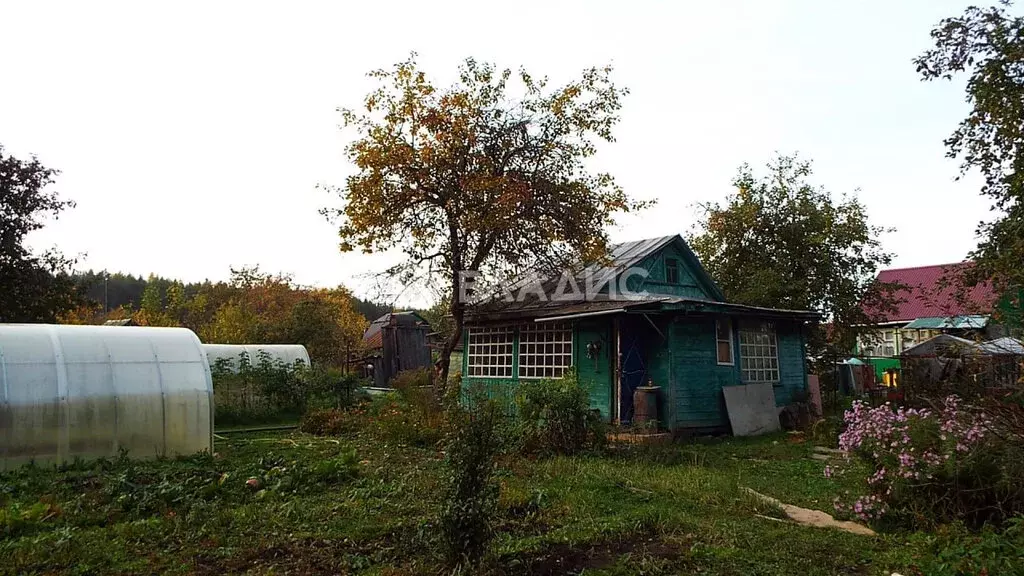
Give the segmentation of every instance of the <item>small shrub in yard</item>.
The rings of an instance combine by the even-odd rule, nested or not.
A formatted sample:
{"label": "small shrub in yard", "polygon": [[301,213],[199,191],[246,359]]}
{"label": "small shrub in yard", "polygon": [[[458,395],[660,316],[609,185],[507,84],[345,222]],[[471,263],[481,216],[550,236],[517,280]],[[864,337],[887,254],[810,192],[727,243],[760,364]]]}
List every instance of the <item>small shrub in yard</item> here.
{"label": "small shrub in yard", "polygon": [[530,452],[539,452],[571,454],[584,450],[603,446],[606,438],[606,430],[599,416],[590,409],[588,393],[579,383],[574,373],[570,372],[558,380],[522,380],[517,388],[515,397],[516,419],[523,450]]}
{"label": "small shrub in yard", "polygon": [[353,372],[345,373],[338,369],[316,365],[309,368],[302,368],[299,372],[299,376],[305,387],[310,407],[335,408],[345,408],[351,406],[359,400],[358,387],[366,385],[368,380]]}
{"label": "small shrub in yard", "polygon": [[[876,520],[886,516],[887,521],[921,527],[961,520],[975,528],[989,522],[1002,523],[1024,510],[1024,454],[1019,446],[992,429],[990,420],[982,413],[965,408],[958,397],[949,395],[938,409],[894,409],[888,404],[874,408],[857,401],[845,415],[846,430],[840,435],[839,447],[867,464],[868,474],[863,483],[866,494],[850,502],[836,502],[837,510],[850,513],[864,520]],[[826,466],[826,476],[846,471],[843,466],[834,469]]]}
{"label": "small shrub in yard", "polygon": [[327,484],[336,484],[345,482],[356,478],[358,474],[358,460],[357,452],[353,449],[349,449],[335,457],[322,460],[315,464],[312,470],[312,475],[315,480]]}
{"label": "small shrub in yard", "polygon": [[423,409],[422,405],[411,404],[399,396],[383,396],[376,399],[371,405],[370,410],[372,421],[380,437],[387,441],[402,444],[423,447],[435,446],[442,439],[444,418],[443,413]]}
{"label": "small shrub in yard", "polygon": [[500,428],[504,413],[494,401],[480,400],[471,402],[467,408],[454,403],[449,410],[449,425],[445,445],[443,488],[443,498],[440,522],[445,555],[451,565],[475,565],[482,558],[493,535],[493,523],[497,508],[499,488],[492,478],[495,466],[495,459],[501,449],[502,442]]}
{"label": "small shrub in yard", "polygon": [[313,410],[304,415],[299,425],[300,431],[311,434],[336,436],[355,433],[364,427],[367,421],[367,409],[363,406],[356,406],[348,409],[327,409]]}
{"label": "small shrub in yard", "polygon": [[924,576],[999,575],[1024,574],[1024,517],[1019,516],[1009,521],[1005,531],[999,532],[988,527],[973,535],[961,523],[942,527],[934,533],[916,533],[911,536],[910,544],[922,551],[915,560],[912,573]]}

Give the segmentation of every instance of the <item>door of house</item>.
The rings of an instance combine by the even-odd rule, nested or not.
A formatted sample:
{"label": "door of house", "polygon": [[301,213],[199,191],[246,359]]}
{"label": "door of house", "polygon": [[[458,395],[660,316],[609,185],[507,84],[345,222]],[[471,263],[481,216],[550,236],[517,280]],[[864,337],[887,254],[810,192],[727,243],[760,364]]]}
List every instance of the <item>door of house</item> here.
{"label": "door of house", "polygon": [[619,367],[620,371],[620,380],[617,416],[621,424],[628,424],[632,421],[634,413],[633,396],[637,387],[645,385],[648,380],[648,374],[645,341],[646,331],[642,318],[635,316],[624,316],[619,323],[620,351]]}

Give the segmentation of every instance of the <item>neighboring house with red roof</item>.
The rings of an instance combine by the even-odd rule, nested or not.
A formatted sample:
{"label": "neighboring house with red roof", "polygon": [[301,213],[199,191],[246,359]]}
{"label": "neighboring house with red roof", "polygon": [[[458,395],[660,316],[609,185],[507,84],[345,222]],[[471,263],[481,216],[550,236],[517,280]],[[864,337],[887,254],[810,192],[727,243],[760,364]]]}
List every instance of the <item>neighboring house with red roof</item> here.
{"label": "neighboring house with red roof", "polygon": [[996,303],[997,297],[990,284],[981,284],[968,289],[959,289],[955,281],[956,275],[973,263],[961,263],[883,270],[878,274],[877,282],[887,284],[894,284],[902,287],[894,293],[896,300],[895,309],[886,311],[864,310],[870,315],[879,319],[879,328],[874,335],[861,338],[856,353],[867,356],[897,356],[910,347],[939,334],[948,333],[968,337],[980,333],[989,338],[1002,335],[998,327],[990,325],[990,312]]}

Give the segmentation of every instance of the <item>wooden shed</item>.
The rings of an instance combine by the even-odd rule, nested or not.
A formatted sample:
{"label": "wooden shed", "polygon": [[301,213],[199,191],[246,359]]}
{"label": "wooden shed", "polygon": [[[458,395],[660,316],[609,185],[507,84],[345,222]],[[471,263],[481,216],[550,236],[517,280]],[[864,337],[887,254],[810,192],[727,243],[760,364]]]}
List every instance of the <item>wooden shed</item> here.
{"label": "wooden shed", "polygon": [[[573,274],[574,283],[558,277],[526,290],[534,296],[491,299],[469,307],[464,336],[463,380],[466,385],[483,384],[492,396],[510,395],[521,380],[559,378],[572,368],[589,393],[591,406],[609,422],[627,424],[634,418],[634,394],[639,386],[657,387],[659,425],[666,429],[715,430],[729,428],[723,386],[771,383],[777,407],[806,397],[805,324],[819,320],[817,312],[761,308],[727,302],[683,238],[677,235],[620,244],[611,248],[611,263],[590,266]],[[582,289],[571,295],[557,289],[555,284],[597,287],[592,293]]]}
{"label": "wooden shed", "polygon": [[428,345],[428,335],[431,331],[429,323],[415,311],[405,311],[388,313],[373,321],[364,334],[363,341],[368,355],[362,363],[367,376],[372,378],[374,387],[389,388],[392,378],[401,371],[422,368],[430,369],[432,365],[430,349]]}

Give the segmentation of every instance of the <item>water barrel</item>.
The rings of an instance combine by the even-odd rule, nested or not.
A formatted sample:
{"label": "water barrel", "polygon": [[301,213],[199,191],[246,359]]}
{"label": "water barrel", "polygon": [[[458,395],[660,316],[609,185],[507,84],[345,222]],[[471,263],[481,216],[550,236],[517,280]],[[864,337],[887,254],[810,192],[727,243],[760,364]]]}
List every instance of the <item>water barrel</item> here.
{"label": "water barrel", "polygon": [[634,408],[634,414],[633,423],[638,426],[649,425],[656,425],[658,421],[658,395],[660,390],[660,386],[642,386],[635,389],[633,400]]}

